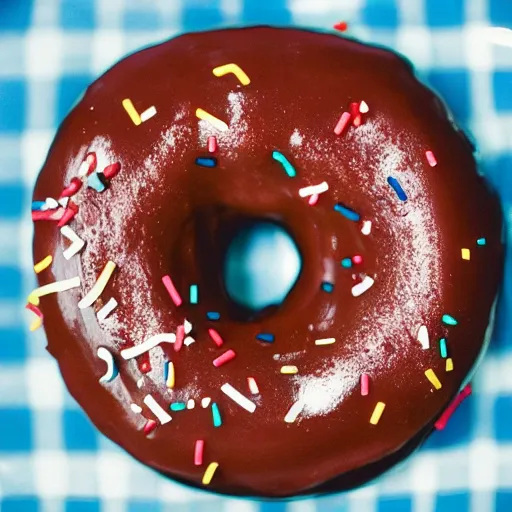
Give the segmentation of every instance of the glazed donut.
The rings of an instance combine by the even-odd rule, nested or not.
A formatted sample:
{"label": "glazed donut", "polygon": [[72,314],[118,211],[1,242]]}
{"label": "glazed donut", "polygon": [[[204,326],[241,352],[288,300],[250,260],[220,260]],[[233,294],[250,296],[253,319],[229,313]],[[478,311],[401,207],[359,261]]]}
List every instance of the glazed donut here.
{"label": "glazed donut", "polygon": [[[145,464],[178,481],[221,493],[274,498],[341,490],[361,484],[406,457],[436,426],[441,429],[455,404],[468,394],[467,381],[489,338],[503,263],[502,218],[498,199],[477,172],[472,145],[454,123],[439,98],[415,78],[411,65],[394,53],[331,34],[292,29],[256,27],[184,35],[127,57],[94,82],[61,125],[35,187],[32,217],[35,221],[34,259],[40,287],[30,294],[27,307],[36,313],[34,327],[44,324],[49,350],[58,363],[67,387],[100,431]],[[259,224],[288,236],[301,268],[281,300],[256,308],[236,295],[236,283],[226,281],[226,255],[239,235]],[[289,269],[289,262],[276,253],[276,264]]]}

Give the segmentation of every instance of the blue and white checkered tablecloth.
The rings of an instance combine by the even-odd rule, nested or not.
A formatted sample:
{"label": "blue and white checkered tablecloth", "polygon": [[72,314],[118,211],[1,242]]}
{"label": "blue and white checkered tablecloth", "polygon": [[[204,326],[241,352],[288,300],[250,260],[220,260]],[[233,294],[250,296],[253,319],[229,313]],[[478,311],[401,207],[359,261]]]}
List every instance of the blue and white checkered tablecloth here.
{"label": "blue and white checkered tablecloth", "polygon": [[127,52],[182,32],[223,26],[262,23],[297,25],[327,29],[340,19],[349,21],[351,36],[393,47],[414,61],[420,75],[442,94],[460,123],[473,134],[478,143],[484,172],[501,193],[508,224],[507,241],[512,242],[512,33],[512,0],[0,0],[0,512],[286,512],[477,512],[512,512],[512,317],[512,255],[507,260],[507,270],[497,327],[487,358],[474,380],[474,395],[461,406],[444,432],[437,432],[410,460],[378,481],[356,491],[327,498],[278,504],[226,499],[194,491],[172,483],[139,464],[99,434],[66,391],[56,365],[45,351],[44,332],[29,333],[23,308],[26,295],[34,284],[31,256],[32,227],[29,218],[31,190],[57,126],[86,85]]}

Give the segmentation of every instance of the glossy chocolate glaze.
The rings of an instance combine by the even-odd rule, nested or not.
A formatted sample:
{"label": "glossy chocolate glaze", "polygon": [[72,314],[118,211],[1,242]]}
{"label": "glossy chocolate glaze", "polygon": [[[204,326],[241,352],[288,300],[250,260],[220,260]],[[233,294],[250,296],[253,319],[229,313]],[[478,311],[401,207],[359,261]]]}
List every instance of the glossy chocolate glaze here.
{"label": "glossy chocolate glaze", "polygon": [[[458,391],[482,349],[502,271],[501,213],[499,203],[478,174],[469,142],[453,124],[438,97],[417,81],[409,64],[391,52],[332,35],[299,30],[260,27],[185,35],[135,54],[120,62],[92,85],[61,126],[36,185],[34,199],[55,198],[78,172],[87,152],[96,152],[99,170],[118,161],[122,169],[103,194],[84,186],[72,199],[80,209],[69,225],[87,244],[80,254],[66,261],[61,254],[67,243],[53,221],[35,223],[34,261],[53,254],[52,266],[38,275],[41,284],[80,275],[81,287],[40,298],[49,351],[57,360],[69,390],[100,430],[138,459],[172,478],[198,486],[210,461],[220,463],[208,489],[217,492],[264,497],[282,497],[349,488],[375,476],[410,452],[430,431],[435,420]],[[227,235],[240,219],[268,219],[282,224],[292,234],[304,259],[299,281],[282,306],[257,317],[246,316],[226,300],[219,269]],[[193,325],[194,343],[176,352],[170,343],[134,360],[124,361],[119,352],[158,333],[173,333],[187,318]],[[142,401],[149,392],[167,412],[170,402],[195,400],[195,409],[170,413],[173,419],[147,435],[142,431],[148,419],[157,419]],[[79,309],[76,304],[89,291],[108,259],[118,265],[95,307]],[[339,137],[333,131],[342,113],[363,99],[370,107],[360,127],[348,126]],[[98,383],[106,364],[95,355],[101,346],[112,353],[121,373],[111,383]],[[255,413],[248,413],[219,390],[228,382],[256,404]],[[121,104],[129,97],[139,113],[154,105],[157,114],[136,127]],[[314,207],[298,195],[298,189],[326,181],[329,187]],[[215,77],[212,68],[234,62],[250,77],[250,85],[243,86],[233,74]],[[216,168],[198,167],[194,159],[207,156],[207,137],[217,136]],[[175,307],[160,279],[169,273],[185,302]],[[224,133],[195,116],[200,107],[229,125]],[[223,425],[214,429],[211,410],[200,406],[203,397],[211,397],[221,411]],[[374,285],[360,297],[352,297],[351,287],[366,274],[374,279]],[[120,306],[102,323],[94,313],[113,296]],[[291,179],[271,154],[276,150],[285,155],[298,173]],[[437,340],[444,336],[455,368],[447,373]],[[166,388],[163,365],[170,359],[175,364],[175,389]],[[205,440],[204,464],[198,468],[193,462],[195,440]],[[236,351],[236,358],[217,369],[211,362],[228,348]],[[285,414],[298,399],[305,405],[294,423],[285,423]],[[361,215],[359,221],[349,220],[332,208],[339,202]],[[391,176],[397,178],[409,199],[401,201],[386,180]],[[427,326],[431,348],[423,349],[416,336],[421,325]],[[377,426],[368,422],[378,401],[387,405]],[[189,304],[187,292],[193,282],[199,285],[199,304]],[[357,254],[364,262],[345,270],[339,261]],[[370,395],[361,397],[360,374],[370,375]],[[436,391],[424,373],[432,367],[443,386]],[[255,377],[261,395],[250,395],[246,377]],[[214,327],[225,341],[219,349],[207,333]],[[259,332],[274,333],[273,345],[255,340]],[[298,375],[282,375],[279,368],[286,364],[298,366]],[[457,319],[459,325],[448,327],[440,321],[445,312]],[[315,340],[334,337],[335,344],[316,347]],[[219,322],[207,321],[208,310],[221,313]],[[430,167],[425,151],[432,151],[439,164]],[[322,281],[335,284],[332,294],[321,290]],[[365,236],[360,229],[370,219],[372,232]],[[461,248],[470,248],[470,261],[461,259]],[[141,414],[131,411],[131,403],[142,407]],[[476,246],[480,237],[486,237],[486,246]]]}

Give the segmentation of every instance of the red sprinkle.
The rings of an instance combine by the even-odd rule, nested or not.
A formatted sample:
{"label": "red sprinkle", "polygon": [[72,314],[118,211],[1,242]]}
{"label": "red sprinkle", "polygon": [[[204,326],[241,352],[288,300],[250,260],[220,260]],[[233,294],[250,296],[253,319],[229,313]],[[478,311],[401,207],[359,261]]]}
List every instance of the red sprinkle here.
{"label": "red sprinkle", "polygon": [[462,390],[445,410],[441,415],[434,425],[437,430],[442,430],[447,426],[448,421],[455,411],[465,398],[467,398],[472,392],[471,384],[467,384]]}
{"label": "red sprinkle", "polygon": [[174,348],[175,352],[178,352],[181,348],[182,347],[185,336],[185,330],[183,325],[179,325],[177,328],[175,344],[174,342]]}
{"label": "red sprinkle", "polygon": [[236,355],[234,351],[230,349],[217,358],[212,362],[215,367],[219,367],[233,359]]}
{"label": "red sprinkle", "polygon": [[308,204],[311,206],[313,206],[318,202],[319,198],[319,194],[313,194],[309,197]]}
{"label": "red sprinkle", "polygon": [[149,361],[145,361],[139,365],[140,372],[146,374],[150,372],[152,368],[151,369],[151,365]]}
{"label": "red sprinkle", "polygon": [[221,347],[223,344],[223,340],[219,333],[215,330],[216,329],[211,328],[209,330],[208,328],[208,333],[216,345],[217,347]]}
{"label": "red sprinkle", "polygon": [[28,311],[29,310],[35,314],[40,318],[43,319],[43,314],[40,309],[36,306],[30,303],[27,303],[25,307]]}
{"label": "red sprinkle", "polygon": [[361,377],[361,395],[363,396],[367,396],[369,393],[369,376],[366,374],[362,374]]}
{"label": "red sprinkle", "polygon": [[86,161],[88,165],[87,176],[88,176],[93,173],[96,169],[97,165],[97,159],[96,154],[95,152],[91,152],[86,155],[85,161]]}
{"label": "red sprinkle", "polygon": [[57,208],[58,209],[32,211],[32,221],[47,220],[53,220],[51,221],[59,220],[62,218],[65,212],[65,209],[61,207]]}
{"label": "red sprinkle", "polygon": [[334,129],[334,133],[337,135],[341,135],[345,128],[348,124],[351,117],[351,114],[347,112],[344,112],[341,116],[337,124]]}
{"label": "red sprinkle", "polygon": [[57,225],[61,227],[67,224],[75,217],[79,210],[79,207],[70,200],[60,220]]}
{"label": "red sprinkle", "polygon": [[352,262],[355,264],[361,264],[363,261],[363,259],[361,255],[354,255],[352,258]]}
{"label": "red sprinkle", "polygon": [[351,102],[353,103],[350,103],[350,111],[352,118],[352,122],[355,127],[361,126],[362,122],[362,116],[359,110],[359,106],[360,104],[355,102]]}
{"label": "red sprinkle", "polygon": [[203,463],[204,443],[204,440],[197,440],[195,444],[194,457],[194,465],[197,466],[201,466]]}
{"label": "red sprinkle", "polygon": [[207,144],[208,150],[210,153],[214,153],[217,149],[217,141],[215,136],[209,136],[208,139]]}
{"label": "red sprinkle", "polygon": [[425,152],[428,163],[431,167],[435,167],[437,165],[437,161],[435,156],[433,152],[429,150]]}
{"label": "red sprinkle", "polygon": [[117,162],[107,166],[102,172],[106,179],[111,179],[117,175],[120,172],[121,168],[121,163]]}
{"label": "red sprinkle", "polygon": [[344,21],[342,21],[337,23],[332,27],[336,30],[343,32],[347,30],[348,28],[348,23]]}
{"label": "red sprinkle", "polygon": [[71,179],[70,184],[66,187],[64,189],[61,193],[59,199],[65,198],[66,197],[70,197],[74,195],[81,189],[83,182],[77,177],[75,177]]}
{"label": "red sprinkle", "polygon": [[157,426],[157,422],[155,420],[149,419],[145,425],[143,430],[146,435],[148,435],[153,431],[155,430]]}
{"label": "red sprinkle", "polygon": [[175,305],[179,307],[182,303],[182,299],[174,285],[169,275],[166,275],[162,277],[162,281],[169,294]]}

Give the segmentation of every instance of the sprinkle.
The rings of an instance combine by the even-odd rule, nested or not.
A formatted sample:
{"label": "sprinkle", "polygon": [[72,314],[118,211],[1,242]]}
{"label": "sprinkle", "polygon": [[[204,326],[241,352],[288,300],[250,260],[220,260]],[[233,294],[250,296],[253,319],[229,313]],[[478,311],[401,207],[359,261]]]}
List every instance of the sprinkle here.
{"label": "sprinkle", "polygon": [[353,286],[351,291],[353,296],[356,297],[360,296],[373,286],[375,280],[368,276],[365,276],[362,282],[359,283]]}
{"label": "sprinkle", "polygon": [[193,399],[189,399],[187,402],[187,409],[190,410],[194,409],[195,407],[195,400]]}
{"label": "sprinkle", "polygon": [[361,233],[366,236],[370,234],[371,233],[372,223],[371,221],[363,221],[363,225],[361,229]]}
{"label": "sprinkle", "polygon": [[299,415],[303,410],[305,405],[303,401],[302,400],[298,400],[291,406],[286,415],[284,419],[285,423],[294,423]]}
{"label": "sprinkle", "polygon": [[171,404],[170,405],[170,410],[173,411],[181,411],[186,409],[186,405],[185,402],[175,402]]}
{"label": "sprinkle", "polygon": [[147,340],[140,344],[121,351],[121,356],[126,360],[128,360],[137,357],[150,350],[162,343],[174,343],[176,339],[176,335],[173,333],[162,333],[149,337]]}
{"label": "sprinkle", "polygon": [[166,275],[162,277],[162,281],[170,296],[176,306],[178,307],[182,304],[182,300],[169,275]]}
{"label": "sprinkle", "polygon": [[366,374],[362,374],[361,377],[361,395],[363,396],[367,396],[369,393],[369,376]]}
{"label": "sprinkle", "polygon": [[418,331],[417,338],[418,341],[420,342],[421,346],[424,350],[429,349],[430,346],[429,337],[428,331],[426,326],[425,325],[421,325]]}
{"label": "sprinkle", "polygon": [[477,245],[481,246],[485,246],[486,244],[486,238],[480,238],[478,239],[477,240]]}
{"label": "sprinkle", "polygon": [[148,394],[144,399],[144,403],[152,412],[155,415],[162,425],[167,423],[172,420],[171,416],[158,404],[152,395]]}
{"label": "sprinkle", "polygon": [[280,372],[281,374],[290,375],[296,374],[298,373],[298,369],[297,366],[291,365],[286,365],[281,367]]}
{"label": "sprinkle", "polygon": [[76,277],[64,280],[54,282],[37,288],[30,293],[28,297],[28,302],[36,306],[38,306],[40,302],[39,298],[46,295],[54,293],[66,291],[73,288],[76,288],[80,286],[80,279],[77,275]]}
{"label": "sprinkle", "polygon": [[134,403],[130,404],[131,411],[134,412],[136,414],[140,414],[142,412],[142,408],[136,404]]}
{"label": "sprinkle", "polygon": [[208,333],[211,338],[214,342],[217,347],[221,347],[223,344],[223,340],[219,333],[214,329],[210,328],[209,330],[208,328]]}
{"label": "sprinkle", "polygon": [[66,208],[69,202],[70,198],[69,197],[65,197],[63,198],[59,198],[58,203],[64,208]]}
{"label": "sprinkle", "polygon": [[196,116],[200,119],[209,122],[212,126],[220,131],[227,131],[229,128],[227,124],[212,115],[200,108],[196,109]]}
{"label": "sprinkle", "polygon": [[273,343],[275,339],[275,337],[273,334],[269,333],[259,333],[256,335],[256,339],[257,339],[260,341],[267,343]]}
{"label": "sprinkle", "polygon": [[354,255],[352,258],[352,262],[355,264],[361,264],[363,261],[363,257],[360,255]]}
{"label": "sprinkle", "polygon": [[184,327],[183,325],[179,325],[177,328],[176,335],[176,339],[174,345],[174,351],[178,353],[181,349],[184,341],[185,336]]}
{"label": "sprinkle", "polygon": [[140,390],[143,386],[144,384],[144,376],[141,376],[136,383],[137,386]]}
{"label": "sprinkle", "polygon": [[462,248],[461,251],[461,255],[463,260],[465,260],[469,261],[470,259],[470,249],[466,248]]}
{"label": "sprinkle", "polygon": [[335,338],[325,338],[323,339],[319,339],[315,340],[315,345],[317,346],[321,346],[333,344],[336,342]]}
{"label": "sprinkle", "polygon": [[96,170],[97,164],[97,158],[95,152],[89,152],[86,156],[80,167],[78,174],[81,177],[88,176]]}
{"label": "sprinkle", "polygon": [[203,167],[212,168],[216,166],[217,164],[217,159],[212,157],[197,157],[195,161],[196,165]]}
{"label": "sprinkle", "polygon": [[215,136],[209,136],[207,140],[207,146],[208,152],[213,153],[217,150],[217,140]]}
{"label": "sprinkle", "polygon": [[165,370],[165,377],[166,387],[170,389],[173,389],[175,385],[175,369],[174,365],[172,361],[170,361],[166,363]]}
{"label": "sprinkle", "polygon": [[241,407],[251,413],[255,412],[256,405],[229,384],[227,383],[221,386],[221,391],[225,394],[235,402]]}
{"label": "sprinkle", "polygon": [[108,261],[104,268],[93,287],[91,289],[82,299],[78,304],[79,309],[83,309],[90,306],[98,299],[105,288],[110,278],[116,267],[115,263],[111,261]]}
{"label": "sprinkle", "polygon": [[472,391],[471,384],[467,384],[463,389],[455,398],[449,405],[441,415],[434,425],[437,430],[443,430],[451,417],[455,411],[463,401],[466,398],[471,395]]}
{"label": "sprinkle", "polygon": [[61,193],[59,197],[59,199],[61,199],[75,195],[81,188],[83,183],[81,179],[77,177],[73,177],[70,181],[69,185],[66,186]]}
{"label": "sprinkle", "polygon": [[235,75],[242,85],[246,86],[246,85],[250,84],[250,80],[246,73],[236,64],[232,63],[227,64],[223,65],[217,67],[212,70],[213,74],[217,77],[221,77],[229,73],[231,73]]}
{"label": "sprinkle", "polygon": [[230,349],[218,357],[213,361],[213,365],[218,368],[231,360],[235,358],[236,354],[233,350]]}
{"label": "sprinkle", "polygon": [[352,266],[352,262],[351,258],[344,258],[341,262],[341,266],[344,268],[351,268]]}
{"label": "sprinkle", "polygon": [[398,197],[401,201],[405,201],[407,200],[407,196],[397,179],[391,176],[389,176],[387,180],[388,183],[393,189],[396,193]]}
{"label": "sprinkle", "polygon": [[252,395],[257,395],[260,393],[259,388],[254,378],[252,377],[248,377],[247,380],[249,389]]}
{"label": "sprinkle", "polygon": [[184,321],[184,328],[185,334],[189,334],[192,330],[192,326],[191,322],[189,322],[186,318]]}
{"label": "sprinkle", "polygon": [[73,256],[79,252],[84,247],[85,243],[74,231],[73,229],[68,226],[63,226],[60,230],[62,235],[73,243],[65,250],[63,251],[63,255],[66,260],[68,260]]}
{"label": "sprinkle", "polygon": [[350,111],[352,118],[352,122],[353,126],[357,127],[361,125],[362,123],[362,116],[360,112],[359,111],[359,103],[355,102],[351,102],[353,103],[350,103]]}
{"label": "sprinkle", "polygon": [[131,100],[129,99],[125,99],[122,101],[122,105],[128,114],[130,118],[134,124],[136,126],[141,125],[142,121],[140,117]]}
{"label": "sprinkle", "polygon": [[59,205],[58,201],[53,198],[49,197],[47,197],[45,201],[45,209],[55,209],[59,207]]}
{"label": "sprinkle", "polygon": [[217,404],[216,403],[212,403],[211,410],[212,408],[212,414],[213,424],[216,428],[221,426],[222,424],[222,418],[220,414],[220,411]]}
{"label": "sprinkle", "polygon": [[149,419],[146,423],[144,427],[143,432],[147,435],[148,435],[153,431],[156,429],[157,425],[156,421]]}
{"label": "sprinkle", "polygon": [[386,406],[387,405],[383,402],[377,402],[377,403],[372,414],[370,419],[370,423],[373,425],[377,425],[378,424]]}
{"label": "sprinkle", "polygon": [[364,100],[360,102],[359,107],[359,112],[363,114],[368,113],[369,111],[369,107],[367,103]]}
{"label": "sprinkle", "polygon": [[284,155],[278,151],[274,150],[272,153],[272,158],[280,163],[288,176],[291,177],[295,177],[296,175],[296,170]]}
{"label": "sprinkle", "polygon": [[347,22],[344,21],[336,23],[333,27],[334,29],[339,31],[343,32],[347,30],[348,26]]}
{"label": "sprinkle", "polygon": [[36,274],[38,274],[50,266],[54,258],[50,255],[48,255],[40,261],[34,265],[34,270]]}
{"label": "sprinkle", "polygon": [[454,367],[452,358],[447,358],[446,360],[446,364],[445,371],[448,372],[453,371]]}
{"label": "sprinkle", "polygon": [[114,162],[116,163],[111,164],[104,168],[102,172],[105,178],[110,180],[114,177],[119,173],[121,169],[121,164],[118,162]]}
{"label": "sprinkle", "polygon": [[32,332],[36,330],[42,326],[44,317],[43,314],[40,309],[36,306],[32,304],[29,303],[24,307],[29,310],[37,316],[37,318],[33,320],[33,321],[28,329]]}
{"label": "sprinkle", "polygon": [[307,196],[317,195],[326,192],[329,188],[327,182],[323,181],[325,182],[319,183],[321,184],[305,187],[299,189],[299,196],[302,197],[309,197]]}
{"label": "sprinkle", "polygon": [[439,345],[441,357],[443,358],[447,358],[447,349],[446,340],[445,338],[441,338],[439,341]]}
{"label": "sprinkle", "polygon": [[316,205],[319,199],[319,195],[318,194],[314,194],[310,196],[308,202],[309,205],[312,206]]}
{"label": "sprinkle", "polygon": [[203,463],[204,443],[204,440],[198,440],[195,442],[194,457],[194,465],[197,466],[201,466]]}
{"label": "sprinkle", "polygon": [[108,316],[118,305],[117,301],[113,298],[109,298],[111,299],[97,312],[97,318],[99,322],[101,322],[105,320]]}
{"label": "sprinkle", "polygon": [[338,203],[334,206],[334,210],[341,214],[346,218],[349,220],[354,221],[356,222],[360,220],[360,216],[359,214],[340,203]]}
{"label": "sprinkle", "polygon": [[435,373],[430,367],[429,369],[425,371],[425,375],[427,378],[435,388],[437,390],[441,389],[442,385]]}
{"label": "sprinkle", "polygon": [[202,484],[205,485],[209,485],[211,482],[216,471],[219,466],[220,465],[216,462],[211,462],[213,463],[210,463],[205,472],[202,480]]}
{"label": "sprinkle", "polygon": [[106,186],[101,179],[99,174],[97,172],[93,172],[87,179],[87,186],[91,188],[100,193],[106,190]]}
{"label": "sprinkle", "polygon": [[433,152],[429,150],[427,150],[425,154],[428,162],[431,167],[435,167],[437,165],[437,161],[435,156]]}
{"label": "sprinkle", "polygon": [[190,304],[197,304],[198,302],[198,288],[197,284],[192,284],[191,286],[190,284],[189,297]]}
{"label": "sprinkle", "polygon": [[206,408],[210,405],[211,399],[210,397],[205,397],[201,400],[201,404],[202,408]]}
{"label": "sprinkle", "polygon": [[144,122],[155,116],[157,112],[155,107],[153,106],[151,106],[143,112],[141,113],[140,118],[141,122]]}
{"label": "sprinkle", "polygon": [[322,282],[321,287],[322,290],[328,293],[332,293],[332,292],[334,289],[334,284],[327,282]]}
{"label": "sprinkle", "polygon": [[37,221],[48,220],[50,221],[61,220],[65,212],[65,208],[59,208],[54,210],[37,210],[31,212],[31,217],[33,221]]}
{"label": "sprinkle", "polygon": [[339,120],[334,129],[334,133],[337,135],[341,135],[341,134],[347,125],[351,117],[351,114],[347,112],[343,112]]}
{"label": "sprinkle", "polygon": [[106,383],[110,382],[118,375],[118,371],[112,354],[109,350],[104,347],[99,347],[97,351],[97,356],[104,361],[107,365],[107,369],[105,373],[99,380],[100,383]]}
{"label": "sprinkle", "polygon": [[448,314],[443,314],[442,318],[442,322],[446,324],[446,325],[455,326],[458,324],[458,321],[452,316]]}
{"label": "sprinkle", "polygon": [[75,217],[79,210],[79,207],[71,201],[69,201],[67,206],[61,218],[57,224],[58,227],[61,227],[67,224]]}
{"label": "sprinkle", "polygon": [[220,318],[220,314],[219,312],[209,311],[206,315],[208,320],[213,321],[218,321]]}
{"label": "sprinkle", "polygon": [[44,201],[33,201],[31,206],[31,210],[34,211],[43,211],[46,204]]}

